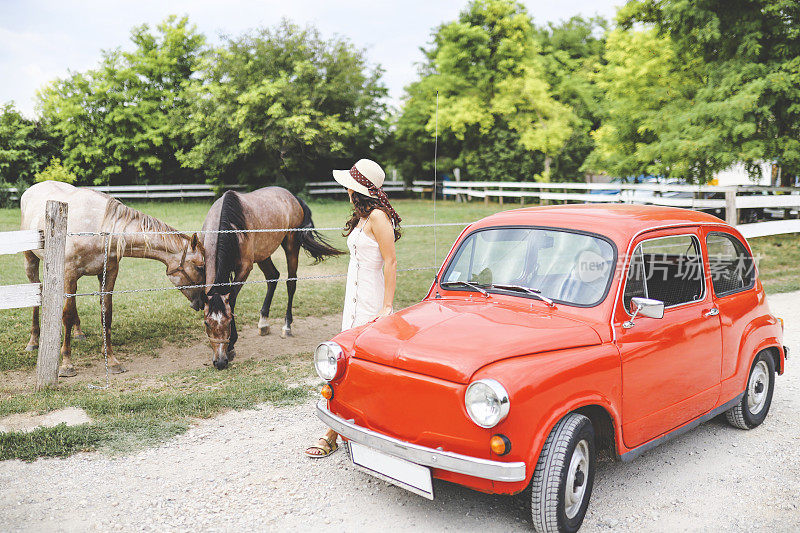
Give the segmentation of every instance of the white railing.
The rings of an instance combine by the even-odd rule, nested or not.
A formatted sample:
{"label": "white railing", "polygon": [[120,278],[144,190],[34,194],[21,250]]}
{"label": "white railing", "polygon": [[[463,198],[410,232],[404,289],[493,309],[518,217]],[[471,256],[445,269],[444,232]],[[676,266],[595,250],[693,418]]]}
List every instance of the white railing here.
{"label": "white railing", "polygon": [[[142,199],[185,198],[212,198],[216,196],[216,186],[207,184],[175,184],[173,185],[136,185],[114,186],[91,186],[87,188],[103,192],[117,198]],[[235,186],[223,186],[224,189],[241,189],[245,186],[233,185]]]}
{"label": "white railing", "polygon": [[[787,215],[786,211],[800,208],[800,190],[780,187],[746,186],[732,187],[705,185],[653,184],[505,182],[443,181],[442,192],[445,196],[473,198],[483,198],[485,202],[495,197],[502,204],[505,199],[517,199],[524,205],[526,199],[533,199],[541,203],[560,202],[605,203],[634,203],[711,210],[724,215],[727,222],[738,226],[740,212],[745,209],[759,209],[772,210],[775,215]],[[770,225],[755,229],[755,224],[744,224],[748,231],[761,235],[796,232],[797,223],[783,224],[789,220],[757,223]]]}
{"label": "white railing", "polygon": [[[141,199],[188,198],[212,198],[216,196],[217,187],[209,184],[172,184],[168,185],[134,185],[112,186],[92,186],[84,187],[105,193],[116,198]],[[10,198],[13,202],[19,199],[18,195],[19,191],[16,187],[10,187],[2,190],[11,194]],[[242,185],[225,185],[222,189],[244,189]]]}
{"label": "white railing", "polygon": [[36,386],[37,390],[56,385],[57,381],[60,352],[62,320],[62,310],[64,303],[65,249],[68,207],[66,203],[50,200],[46,203],[44,231],[30,230],[0,232],[0,254],[13,254],[40,249],[43,262],[43,282],[34,282],[26,284],[0,286],[0,309],[12,309],[28,307],[41,307],[41,322],[36,371],[37,377]]}
{"label": "white railing", "polygon": [[[339,183],[333,180],[328,181],[312,182],[306,183],[306,189],[309,195],[346,194],[346,189],[342,187]],[[405,182],[401,181],[385,181],[383,185],[384,191],[391,192],[406,192],[407,188]]]}

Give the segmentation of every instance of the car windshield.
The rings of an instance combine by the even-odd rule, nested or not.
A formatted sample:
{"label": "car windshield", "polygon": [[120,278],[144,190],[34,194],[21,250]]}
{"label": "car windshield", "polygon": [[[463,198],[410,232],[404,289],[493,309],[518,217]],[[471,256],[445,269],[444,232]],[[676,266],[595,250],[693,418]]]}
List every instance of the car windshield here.
{"label": "car windshield", "polygon": [[532,228],[495,228],[476,231],[462,241],[440,281],[449,290],[475,290],[469,284],[488,290],[513,291],[516,295],[532,297],[530,290],[557,302],[582,306],[594,306],[604,299],[614,268],[615,258],[615,248],[606,240],[597,236],[563,230]]}

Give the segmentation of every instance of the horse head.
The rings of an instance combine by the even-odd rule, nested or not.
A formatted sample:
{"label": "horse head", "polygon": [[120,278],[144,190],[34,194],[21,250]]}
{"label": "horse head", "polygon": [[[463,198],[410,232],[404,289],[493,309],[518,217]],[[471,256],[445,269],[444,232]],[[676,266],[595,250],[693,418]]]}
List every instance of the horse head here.
{"label": "horse head", "polygon": [[176,259],[168,265],[167,276],[174,285],[178,287],[191,303],[192,310],[201,310],[205,302],[205,292],[202,286],[205,280],[205,254],[203,245],[199,240],[196,232],[188,241],[182,252],[178,262],[176,253]]}
{"label": "horse head", "polygon": [[221,294],[215,291],[207,296],[204,309],[204,321],[205,329],[213,350],[213,363],[216,368],[221,370],[227,367],[229,360],[229,348],[232,330],[231,326],[234,316],[230,303],[230,293]]}

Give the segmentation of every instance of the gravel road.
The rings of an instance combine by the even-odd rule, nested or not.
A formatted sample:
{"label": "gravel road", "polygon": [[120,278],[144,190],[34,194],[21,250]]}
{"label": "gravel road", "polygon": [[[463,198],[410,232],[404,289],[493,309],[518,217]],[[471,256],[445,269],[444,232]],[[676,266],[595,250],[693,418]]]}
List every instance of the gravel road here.
{"label": "gravel road", "polygon": [[[131,531],[346,530],[525,530],[529,527],[517,498],[485,495],[445,483],[436,483],[437,500],[428,501],[353,470],[341,451],[325,461],[313,461],[301,455],[302,448],[323,430],[309,403],[287,408],[264,406],[257,410],[229,413],[201,424],[164,445],[114,459],[97,453],[25,463],[14,461],[0,462],[0,531]],[[736,430],[718,418],[649,452],[629,464],[601,461],[583,531],[799,531],[800,527],[800,387],[795,357],[787,362],[787,373],[778,380],[770,414],[763,425],[752,431]],[[787,321],[787,345],[800,355],[800,292],[770,296],[772,310]]]}

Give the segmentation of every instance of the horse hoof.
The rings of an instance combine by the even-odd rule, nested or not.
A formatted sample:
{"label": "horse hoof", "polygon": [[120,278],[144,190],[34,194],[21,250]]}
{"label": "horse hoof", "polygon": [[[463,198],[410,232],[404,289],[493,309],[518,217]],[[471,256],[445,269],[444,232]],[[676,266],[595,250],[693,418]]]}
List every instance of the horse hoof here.
{"label": "horse hoof", "polygon": [[108,370],[110,374],[121,374],[126,372],[128,370],[121,364],[117,364],[108,367]]}
{"label": "horse hoof", "polygon": [[38,344],[29,344],[25,347],[25,351],[30,352],[37,351],[39,346]]}
{"label": "horse hoof", "polygon": [[87,339],[86,335],[82,333],[78,334],[73,335],[73,339],[77,341],[82,341]]}
{"label": "horse hoof", "polygon": [[292,337],[293,335],[291,328],[283,325],[280,336],[282,338]]}
{"label": "horse hoof", "polygon": [[67,366],[60,366],[58,376],[61,377],[73,377],[77,375],[77,371],[75,370],[74,366],[71,365]]}
{"label": "horse hoof", "polygon": [[232,361],[235,357],[236,355],[236,353],[235,349],[232,349],[228,351],[227,354],[228,361]]}
{"label": "horse hoof", "polygon": [[270,326],[268,325],[264,326],[262,326],[259,328],[261,337],[262,336],[266,336],[270,334]]}

